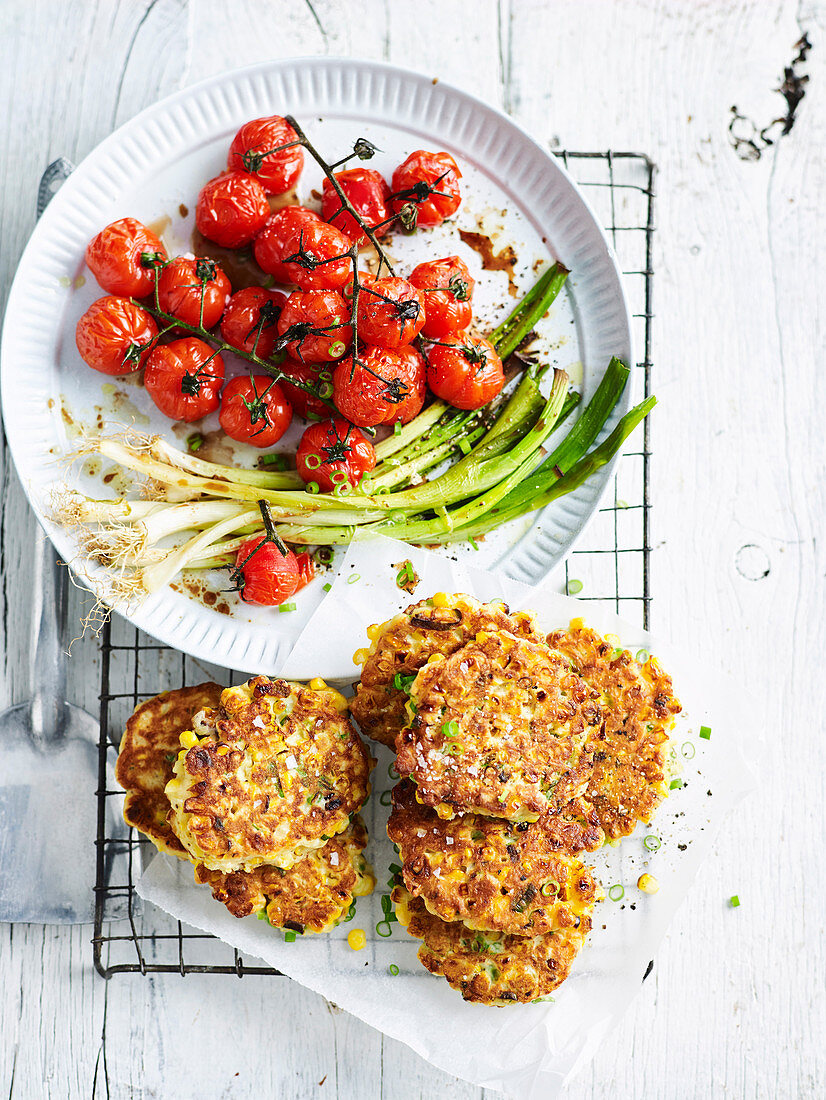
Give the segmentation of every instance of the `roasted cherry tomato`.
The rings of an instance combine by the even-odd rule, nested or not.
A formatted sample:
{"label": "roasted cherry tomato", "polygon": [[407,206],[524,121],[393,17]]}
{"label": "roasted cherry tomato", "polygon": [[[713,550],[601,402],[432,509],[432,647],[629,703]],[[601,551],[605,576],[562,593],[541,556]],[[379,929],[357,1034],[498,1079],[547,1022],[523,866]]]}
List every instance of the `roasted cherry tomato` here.
{"label": "roasted cherry tomato", "polygon": [[330,492],[343,485],[357,486],[365,474],[376,466],[375,450],[364,434],[346,420],[334,419],[312,425],[306,429],[299,444],[296,456],[296,467],[303,480],[308,483],[315,482],[323,492]]}
{"label": "roasted cherry tomato", "polygon": [[359,276],[360,287],[358,303],[358,336],[369,343],[392,349],[409,344],[421,330],[425,322],[424,294],[404,278],[391,277],[378,279]]}
{"label": "roasted cherry tomato", "polygon": [[296,132],[282,117],[278,115],[247,121],[236,134],[230,147],[227,166],[230,170],[252,174],[260,181],[268,194],[283,194],[295,185],[302,171],[304,159],[303,148],[298,144],[285,148],[279,148],[297,140]]}
{"label": "roasted cherry tomato", "polygon": [[308,362],[326,362],[338,360],[344,355],[352,341],[352,326],[348,323],[350,311],[343,297],[334,290],[294,291],[287,300],[278,322],[278,332],[281,337],[291,337],[286,347],[291,357]]}
{"label": "roasted cherry tomato", "polygon": [[158,279],[158,298],[161,309],[190,325],[211,328],[218,323],[229,301],[232,292],[230,281],[221,269],[210,258],[191,259],[177,256],[164,268]]}
{"label": "roasted cherry tomato", "polygon": [[[306,418],[323,419],[329,416],[330,410],[322,401],[286,381],[281,381],[281,385],[295,413]],[[332,377],[330,372],[323,364],[302,362],[287,357],[280,365],[280,369],[290,377],[311,385],[317,389],[326,382],[329,388]],[[325,378],[320,377],[323,372]]]}
{"label": "roasted cherry tomato", "polygon": [[289,426],[292,418],[292,408],[283,390],[276,380],[266,375],[241,375],[230,380],[226,385],[221,396],[220,424],[225,433],[236,440],[264,448],[271,446],[281,438]]}
{"label": "roasted cherry tomato", "polygon": [[[391,190],[379,172],[372,169],[358,167],[335,174],[336,179],[350,203],[371,229],[379,225],[375,232],[377,237],[389,232],[390,224],[384,224],[390,216],[387,202]],[[330,181],[325,177],[322,189],[322,216],[324,220],[334,225],[353,241],[361,243],[368,239],[352,214],[342,208],[341,200]]]}
{"label": "roasted cherry tomato", "polygon": [[228,172],[209,181],[202,189],[198,197],[196,209],[196,227],[203,237],[227,248],[238,248],[250,243],[263,227],[271,214],[265,189],[258,179],[244,172]]}
{"label": "roasted cherry tomato", "polygon": [[144,365],[144,359],[159,333],[152,316],[128,299],[110,296],[106,296],[94,302],[78,322],[76,328],[76,341],[79,353],[86,363],[94,369],[110,375],[126,374],[137,370]]}
{"label": "roasted cherry tomato", "polygon": [[169,418],[189,422],[197,420],[218,408],[220,401],[219,395],[224,376],[224,361],[204,342],[196,337],[186,337],[164,345],[157,345],[146,357],[144,379],[145,388],[158,408]]}
{"label": "roasted cherry tomato", "polygon": [[273,355],[278,334],[277,323],[287,298],[281,292],[253,286],[244,288],[233,294],[221,319],[221,334],[224,340],[233,347],[255,354],[260,358],[267,359]]}
{"label": "roasted cherry tomato", "polygon": [[423,335],[437,340],[467,328],[472,318],[471,302],[475,281],[471,276],[465,263],[456,255],[419,264],[409,276],[409,282],[423,291],[425,298],[425,321],[422,330]]}
{"label": "roasted cherry tomato", "polygon": [[446,152],[431,152],[419,150],[412,153],[393,173],[391,207],[406,229],[437,226],[457,210],[461,202],[461,194],[458,182],[462,175],[453,158]]}
{"label": "roasted cherry tomato", "polygon": [[300,580],[297,591],[309,584],[315,577],[315,566],[312,555],[308,552],[303,552],[295,556],[298,564]]}
{"label": "roasted cherry tomato", "polygon": [[283,603],[308,581],[303,578],[300,563],[292,550],[286,548],[286,554],[274,543],[259,534],[244,542],[237,551],[236,564],[232,579],[237,585],[242,601],[275,606]]}
{"label": "roasted cherry tomato", "polygon": [[153,291],[155,282],[152,263],[166,260],[166,250],[158,237],[140,222],[132,218],[123,218],[107,226],[90,241],[86,250],[86,262],[101,287],[109,294],[127,297],[143,298]]}
{"label": "roasted cherry tomato", "polygon": [[351,355],[339,363],[333,374],[333,399],[341,414],[353,423],[362,426],[409,422],[422,408],[426,391],[426,367],[421,355],[414,347],[406,346],[393,350],[374,346],[361,348],[355,367]]}
{"label": "roasted cherry tomato", "polygon": [[502,390],[504,379],[502,362],[492,343],[483,338],[460,334],[431,345],[427,350],[427,382],[431,390],[439,397],[458,408],[470,410],[478,408],[487,403]]}
{"label": "roasted cherry tomato", "polygon": [[261,267],[280,281],[294,283],[301,289],[339,289],[351,278],[352,266],[348,251],[352,244],[342,232],[314,215],[309,219],[303,211],[301,215],[290,215],[286,212],[293,209],[289,207],[275,213],[255,241],[254,250],[256,260]]}

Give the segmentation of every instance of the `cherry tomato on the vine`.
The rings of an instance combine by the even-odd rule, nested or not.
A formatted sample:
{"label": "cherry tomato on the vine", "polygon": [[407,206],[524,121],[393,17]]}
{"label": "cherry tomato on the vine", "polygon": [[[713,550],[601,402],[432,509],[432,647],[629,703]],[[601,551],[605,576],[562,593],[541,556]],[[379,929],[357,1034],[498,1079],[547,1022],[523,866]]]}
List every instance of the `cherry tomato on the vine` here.
{"label": "cherry tomato on the vine", "polygon": [[[390,216],[387,202],[391,190],[379,172],[373,169],[357,167],[334,174],[336,179],[350,203],[371,229],[376,226],[375,235],[380,237],[391,229],[390,224],[382,225]],[[351,213],[342,207],[341,200],[330,181],[325,177],[322,187],[322,218],[342,231],[352,241],[363,243],[367,238],[361,227]]]}
{"label": "cherry tomato on the vine", "polygon": [[335,419],[314,424],[306,429],[299,444],[296,456],[296,467],[302,479],[308,483],[315,482],[321,491],[328,492],[346,484],[353,487],[359,483],[364,475],[376,466],[376,456],[373,446],[363,433],[345,420]]}
{"label": "cherry tomato on the vine", "polygon": [[[302,563],[292,550],[286,548],[286,554],[273,542],[268,540],[262,535],[256,535],[244,542],[237,551],[235,571],[232,575],[232,580],[238,583],[240,596],[243,601],[270,606],[281,605],[312,579],[306,563]],[[301,559],[310,556],[302,554]]]}
{"label": "cherry tomato on the vine", "polygon": [[287,300],[278,322],[278,332],[281,337],[291,337],[286,347],[291,357],[308,362],[326,362],[338,360],[344,355],[352,341],[352,327],[349,323],[349,308],[343,297],[334,290],[294,291]]}
{"label": "cherry tomato on the vine", "polygon": [[446,152],[431,152],[417,149],[393,172],[391,207],[406,228],[437,226],[457,210],[461,202],[461,193],[458,182],[462,175],[453,158]]}
{"label": "cherry tomato on the vine", "polygon": [[166,261],[166,251],[158,236],[134,218],[123,218],[109,225],[99,232],[89,243],[86,250],[86,262],[101,287],[109,294],[126,297],[143,298],[154,290],[155,280],[152,263]]}
{"label": "cherry tomato on the vine", "polygon": [[241,375],[230,380],[226,385],[221,396],[220,424],[226,434],[236,440],[264,448],[271,446],[281,438],[289,426],[292,418],[292,408],[281,386],[271,377],[264,375]]}
{"label": "cherry tomato on the vine", "polygon": [[[326,382],[328,389],[332,389],[331,384],[332,374],[323,364],[302,362],[287,357],[280,365],[280,370],[289,376],[301,382],[308,383],[317,389]],[[322,419],[329,416],[330,410],[322,401],[296,386],[282,380],[280,384],[296,414],[306,418]]]}
{"label": "cherry tomato on the vine", "polygon": [[287,297],[279,291],[254,286],[244,288],[233,294],[221,319],[221,334],[224,340],[233,347],[255,354],[260,358],[267,359],[273,355],[278,334],[277,323]]}
{"label": "cherry tomato on the vine", "polygon": [[336,366],[333,376],[333,399],[340,412],[354,424],[367,427],[397,422],[406,423],[416,416],[423,406],[426,390],[426,371],[424,359],[413,346],[405,346],[392,350],[376,346],[368,346],[359,350],[358,361],[354,364],[350,355]]}
{"label": "cherry tomato on the vine", "polygon": [[376,279],[359,276],[360,286],[358,304],[358,333],[366,342],[392,349],[409,344],[421,330],[425,322],[425,302],[423,293],[404,278],[392,277]]}
{"label": "cherry tomato on the vine", "polygon": [[256,261],[262,269],[280,282],[297,284],[301,289],[337,289],[343,286],[351,276],[352,265],[346,253],[351,246],[349,239],[339,230],[323,221],[313,212],[299,206],[287,206],[275,212],[255,240],[253,247]]}
{"label": "cherry tomato on the vine", "polygon": [[79,320],[76,327],[76,342],[79,353],[86,363],[94,369],[110,375],[126,374],[138,370],[144,363],[146,356],[158,333],[157,327],[151,315],[128,299],[111,296],[106,296],[96,300]]}
{"label": "cherry tomato on the vine", "polygon": [[270,214],[266,191],[258,179],[244,172],[228,172],[209,181],[199,193],[196,209],[196,227],[203,237],[227,248],[239,248],[251,242],[264,226]]}
{"label": "cherry tomato on the vine", "polygon": [[160,273],[158,281],[158,298],[161,309],[190,325],[211,328],[219,321],[230,299],[231,293],[231,283],[224,273],[211,259],[176,257]]}
{"label": "cherry tomato on the vine", "polygon": [[303,148],[297,144],[283,149],[279,148],[297,140],[296,131],[280,116],[275,115],[248,121],[237,132],[230,146],[227,165],[229,169],[254,175],[261,183],[269,194],[283,194],[295,185],[302,171],[304,159]]}
{"label": "cherry tomato on the vine", "polygon": [[218,408],[220,401],[219,395],[224,376],[223,358],[197,337],[185,337],[164,345],[157,345],[146,357],[144,379],[145,388],[160,411],[170,418],[189,422],[197,420]]}
{"label": "cherry tomato on the vine", "polygon": [[409,282],[423,291],[425,299],[425,321],[422,331],[424,336],[438,339],[466,329],[472,319],[472,307],[471,302],[475,281],[471,276],[465,263],[456,255],[418,264],[409,277]]}
{"label": "cherry tomato on the vine", "polygon": [[504,376],[502,362],[492,343],[484,338],[461,334],[447,337],[442,341],[427,348],[427,383],[434,394],[458,408],[469,410],[478,408],[487,403],[500,392],[504,384]]}

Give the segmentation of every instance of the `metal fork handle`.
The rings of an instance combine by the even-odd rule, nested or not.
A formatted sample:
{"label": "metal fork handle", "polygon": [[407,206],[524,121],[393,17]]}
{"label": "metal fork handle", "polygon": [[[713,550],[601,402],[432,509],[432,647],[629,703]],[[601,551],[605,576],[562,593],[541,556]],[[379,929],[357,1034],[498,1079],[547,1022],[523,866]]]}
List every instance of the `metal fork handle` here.
{"label": "metal fork handle", "polygon": [[[60,740],[66,732],[65,688],[66,684],[66,659],[63,642],[67,613],[68,590],[66,569],[58,560],[53,548],[42,533],[38,531],[35,542],[32,576],[32,632],[29,655],[30,699],[30,728],[32,741],[41,748]],[[38,219],[57,190],[73,171],[74,165],[62,156],[51,163],[42,175],[37,191],[37,215]]]}

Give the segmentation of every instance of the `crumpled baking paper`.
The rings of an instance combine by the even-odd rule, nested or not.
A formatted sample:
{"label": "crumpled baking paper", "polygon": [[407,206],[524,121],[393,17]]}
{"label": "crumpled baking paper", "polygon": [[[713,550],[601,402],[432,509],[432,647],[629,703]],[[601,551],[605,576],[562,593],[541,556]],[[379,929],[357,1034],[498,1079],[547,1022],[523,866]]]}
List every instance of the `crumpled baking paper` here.
{"label": "crumpled baking paper", "polygon": [[[247,956],[256,956],[387,1034],[403,1042],[439,1068],[481,1086],[504,1091],[521,1100],[549,1100],[584,1065],[639,991],[644,972],[725,816],[751,787],[750,772],[738,746],[749,705],[731,683],[597,605],[565,597],[545,586],[534,589],[503,576],[386,538],[352,542],[330,591],[305,628],[280,673],[287,678],[306,679],[315,676],[351,683],[359,674],[352,655],[366,644],[366,627],[437,591],[470,593],[484,600],[502,598],[514,609],[534,609],[544,630],[564,627],[576,616],[601,633],[616,634],[625,648],[650,650],[670,674],[683,707],[673,737],[684,785],[671,794],[652,821],[616,847],[607,845],[588,859],[609,895],[595,909],[591,937],[553,1001],[500,1008],[468,1004],[440,978],[432,977],[415,958],[418,945],[397,922],[385,939],[374,930],[382,920],[381,895],[389,893],[389,866],[397,858],[384,830],[388,811],[379,796],[392,787],[392,755],[384,748],[370,743],[378,760],[371,799],[363,812],[371,835],[367,852],[379,880],[373,897],[359,899],[354,919],[325,936],[309,935],[287,944],[281,932],[252,917],[238,920],[212,899],[209,888],[195,886],[191,866],[164,855],[155,857],[137,884],[137,893],[183,922],[221,938]],[[421,580],[412,598],[396,586],[397,564],[409,559]],[[635,885],[643,870],[655,875],[660,887],[656,896],[643,895]],[[350,950],[345,937],[354,927],[365,929],[368,945],[361,951]],[[661,847],[650,852],[643,842],[646,835],[658,838]],[[710,740],[698,737],[702,724],[711,728]]]}

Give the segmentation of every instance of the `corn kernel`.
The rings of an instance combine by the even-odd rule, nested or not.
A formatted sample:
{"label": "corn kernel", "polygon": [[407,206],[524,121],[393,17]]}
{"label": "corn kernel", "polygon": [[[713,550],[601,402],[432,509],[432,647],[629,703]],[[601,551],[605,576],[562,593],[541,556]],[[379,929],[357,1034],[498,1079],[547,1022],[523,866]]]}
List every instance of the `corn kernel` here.
{"label": "corn kernel", "polygon": [[194,731],[183,731],[180,736],[180,743],[183,748],[188,749],[194,746],[198,742],[198,738]]}
{"label": "corn kernel", "polygon": [[644,873],[639,878],[637,882],[638,889],[647,894],[652,895],[658,892],[659,888],[659,882],[652,874]]}
{"label": "corn kernel", "polygon": [[382,624],[373,624],[368,627],[366,632],[368,637],[371,641],[375,641],[382,632]]}
{"label": "corn kernel", "polygon": [[450,602],[449,596],[443,592],[439,592],[433,595],[432,600],[433,606],[437,608],[444,608],[448,606]]}
{"label": "corn kernel", "polygon": [[309,681],[309,688],[316,691],[322,691],[327,687],[326,683],[322,677],[315,677]]}
{"label": "corn kernel", "polygon": [[431,664],[442,663],[445,659],[444,655],[440,653],[432,653],[428,658],[427,664]]}
{"label": "corn kernel", "polygon": [[584,625],[584,619],[580,617],[575,617],[570,622],[570,630],[575,631],[583,629]]}
{"label": "corn kernel", "polygon": [[216,750],[216,755],[220,756],[224,756],[228,754],[231,750],[229,745],[220,745]]}
{"label": "corn kernel", "polygon": [[361,665],[365,663],[369,655],[369,650],[364,648],[356,650],[353,656],[353,663],[357,665]]}
{"label": "corn kernel", "polygon": [[356,928],[350,931],[347,937],[347,941],[350,948],[355,951],[365,948],[366,940],[365,932],[361,929]]}
{"label": "corn kernel", "polygon": [[481,644],[485,642],[489,637],[489,633],[485,631],[481,631],[477,633],[475,640],[476,642]]}

